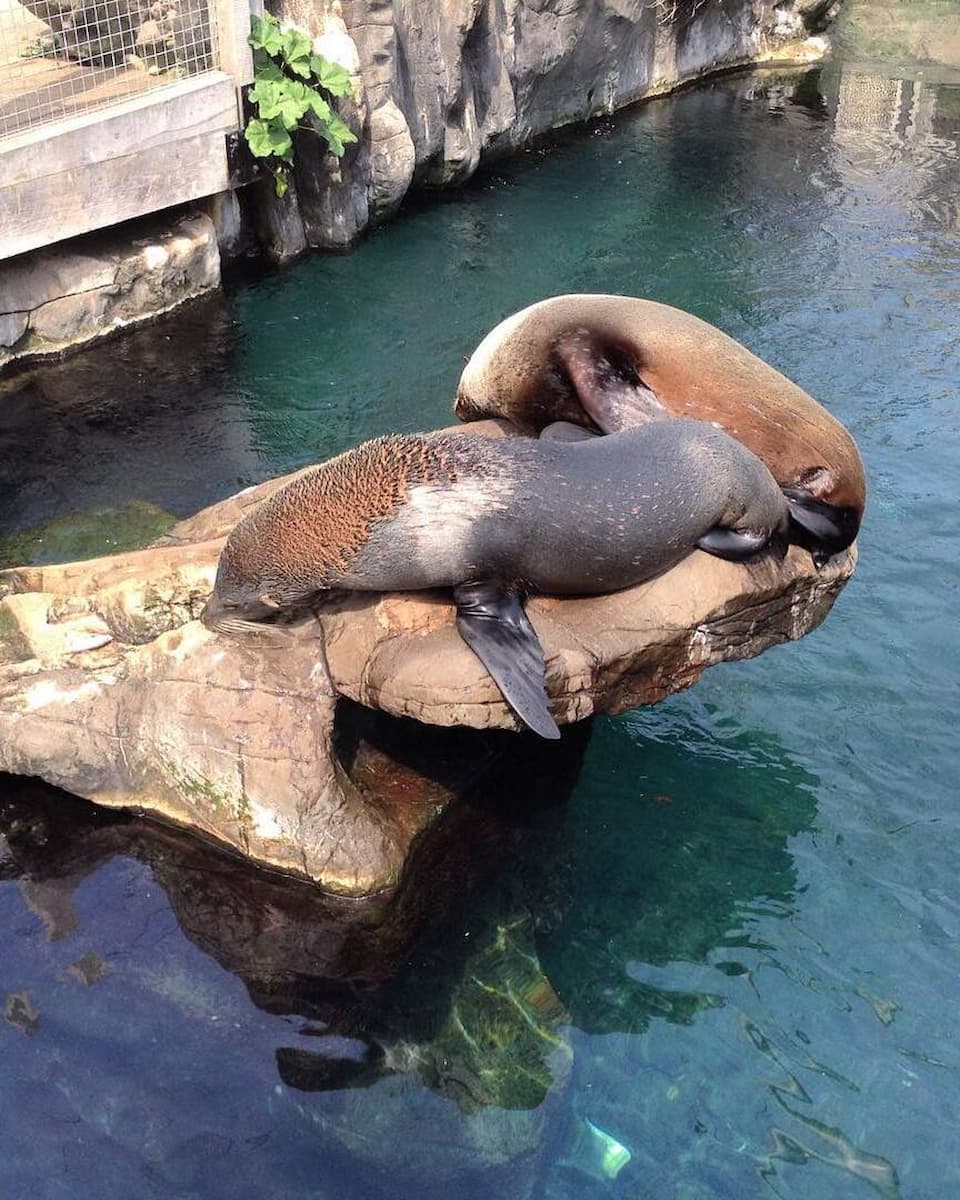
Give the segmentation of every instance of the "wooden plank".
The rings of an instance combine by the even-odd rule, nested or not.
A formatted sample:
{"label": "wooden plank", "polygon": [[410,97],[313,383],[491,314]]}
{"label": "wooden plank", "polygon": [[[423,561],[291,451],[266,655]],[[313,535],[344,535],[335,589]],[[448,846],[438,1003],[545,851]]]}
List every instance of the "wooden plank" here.
{"label": "wooden plank", "polygon": [[57,176],[115,158],[126,158],[135,151],[159,148],[178,139],[216,130],[226,132],[238,128],[237,102],[232,78],[218,72],[199,76],[126,100],[112,108],[86,113],[28,131],[0,141],[0,214],[4,191],[11,186]]}
{"label": "wooden plank", "polygon": [[219,63],[222,71],[230,75],[238,87],[253,82],[252,52],[247,40],[250,31],[251,7],[249,0],[215,0],[211,6],[216,24]]}
{"label": "wooden plank", "polygon": [[8,257],[122,221],[222,191],[228,188],[228,170],[223,129],[169,139],[148,149],[137,150],[128,144],[125,153],[80,167],[74,167],[0,188],[0,259]]}

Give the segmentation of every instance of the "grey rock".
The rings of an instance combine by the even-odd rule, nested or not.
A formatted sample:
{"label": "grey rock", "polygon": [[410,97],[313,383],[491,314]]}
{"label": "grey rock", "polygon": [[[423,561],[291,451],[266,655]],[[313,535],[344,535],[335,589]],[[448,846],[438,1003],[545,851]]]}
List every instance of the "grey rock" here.
{"label": "grey rock", "polygon": [[165,312],[182,302],[220,286],[220,259],[215,228],[209,217],[198,213],[171,224],[162,217],[151,218],[120,230],[110,230],[0,264],[0,366],[21,355],[62,350],[74,344]]}
{"label": "grey rock", "polygon": [[13,348],[26,332],[28,323],[28,314],[21,312],[13,312],[0,315],[0,352],[6,349]]}
{"label": "grey rock", "polygon": [[371,169],[369,209],[373,221],[384,221],[398,208],[412,181],[416,162],[414,143],[405,118],[393,100],[389,100],[375,109],[370,118]]}
{"label": "grey rock", "polygon": [[248,198],[256,234],[264,252],[273,262],[280,263],[292,260],[305,252],[308,247],[296,189],[291,187],[282,197],[276,195],[273,179],[268,177],[253,184],[248,190]]}
{"label": "grey rock", "polygon": [[244,251],[245,237],[241,207],[237,193],[233,191],[225,191],[207,198],[203,206],[214,227],[222,262],[234,261]]}

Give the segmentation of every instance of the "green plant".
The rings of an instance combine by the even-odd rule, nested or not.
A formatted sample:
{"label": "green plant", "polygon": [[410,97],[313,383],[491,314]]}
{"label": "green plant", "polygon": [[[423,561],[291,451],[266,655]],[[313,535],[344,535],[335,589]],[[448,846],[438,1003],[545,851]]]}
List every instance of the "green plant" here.
{"label": "green plant", "polygon": [[[288,188],[289,170],[293,162],[292,131],[308,128],[325,139],[331,153],[339,157],[344,153],[346,145],[358,139],[331,106],[330,98],[347,94],[351,88],[350,76],[346,69],[313,53],[311,38],[296,28],[282,29],[276,16],[266,12],[260,17],[253,17],[249,43],[253,49],[254,85],[247,96],[257,113],[246,125],[244,136],[254,156],[268,160],[266,165],[273,175],[277,196],[283,196]],[[310,125],[301,124],[304,118],[313,119]]]}

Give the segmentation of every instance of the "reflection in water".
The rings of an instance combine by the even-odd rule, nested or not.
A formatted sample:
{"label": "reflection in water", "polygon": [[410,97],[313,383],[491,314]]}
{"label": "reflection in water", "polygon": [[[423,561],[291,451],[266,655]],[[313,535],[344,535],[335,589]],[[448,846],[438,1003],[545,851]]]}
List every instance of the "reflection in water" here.
{"label": "reflection in water", "polygon": [[[230,303],[220,294],[188,304],[168,317],[106,341],[65,360],[25,368],[0,381],[0,464],[5,492],[0,510],[0,537],[38,526],[56,517],[81,520],[87,510],[121,510],[131,501],[153,505],[181,516],[251,482],[255,462],[246,421],[244,391],[232,385],[227,371],[238,335]],[[85,554],[110,552],[109,541],[101,548],[92,543]],[[43,549],[48,562],[56,553],[56,543]]]}
{"label": "reflection in water", "polygon": [[[812,1099],[788,1063],[783,1060],[769,1040],[752,1022],[744,1021],[744,1031],[757,1050],[770,1061],[780,1082],[767,1082],[770,1093],[785,1116],[791,1119],[793,1132],[776,1127],[772,1129],[774,1148],[761,1168],[761,1176],[772,1182],[778,1176],[776,1161],[799,1165],[815,1160],[840,1169],[873,1185],[885,1200],[900,1200],[898,1173],[888,1160],[866,1152],[855,1146],[842,1130],[811,1117],[798,1105],[811,1105]],[[815,1070],[824,1070],[821,1064],[809,1063]]]}
{"label": "reflection in water", "polygon": [[[576,838],[569,837],[571,882],[577,902],[538,938],[541,960],[579,1027],[590,1032],[641,1031],[653,1016],[684,1023],[723,1000],[714,991],[726,975],[748,979],[767,951],[751,932],[754,912],[788,918],[797,875],[786,842],[811,823],[815,810],[815,778],[785,757],[774,739],[759,733],[742,734],[722,745],[685,724],[674,730],[665,722],[659,737],[632,746],[627,726],[604,725],[593,747],[595,796],[588,812],[577,812]],[[623,806],[618,764],[633,754],[643,761],[643,777],[634,783],[631,807]],[[708,989],[674,989],[673,980],[711,980]]]}
{"label": "reflection in water", "polygon": [[[766,735],[742,734],[719,747],[682,719],[660,723],[657,737],[636,737],[623,723],[601,722],[589,753],[595,776],[588,800],[570,800],[592,730],[574,726],[559,748],[532,739],[466,737],[453,757],[440,749],[449,730],[410,740],[410,725],[347,706],[338,737],[356,779],[379,754],[405,759],[408,771],[430,769],[441,787],[471,781],[424,842],[397,894],[359,902],[334,898],[257,870],[174,829],[98,810],[40,785],[6,778],[0,812],[0,878],[14,881],[51,940],[99,942],[96,926],[109,923],[102,902],[83,903],[117,861],[144,863],[190,942],[244,981],[249,996],[273,1021],[247,1048],[242,1074],[264,1075],[272,1052],[283,1088],[270,1103],[271,1122],[291,1123],[369,1172],[387,1171],[432,1187],[446,1181],[512,1196],[517,1170],[532,1171],[546,1150],[555,1151],[561,1177],[611,1181],[645,1169],[643,1128],[615,1102],[631,1065],[616,1058],[576,1062],[571,1027],[594,1034],[640,1033],[654,1017],[684,1024],[725,1001],[730,979],[747,980],[769,950],[751,931],[752,913],[789,917],[795,875],[786,842],[813,818],[813,780]],[[169,999],[187,982],[158,973],[131,913],[131,930],[107,953],[91,950],[74,958],[60,977],[112,995],[132,987]],[[7,1020],[30,1034],[44,1027],[50,983],[7,996]],[[235,1050],[219,1066],[212,1046],[206,1058],[228,1093]],[[200,994],[179,997],[189,1013],[219,1003]],[[629,807],[623,807],[620,772],[634,763]],[[145,1039],[134,1011],[129,1035]]]}

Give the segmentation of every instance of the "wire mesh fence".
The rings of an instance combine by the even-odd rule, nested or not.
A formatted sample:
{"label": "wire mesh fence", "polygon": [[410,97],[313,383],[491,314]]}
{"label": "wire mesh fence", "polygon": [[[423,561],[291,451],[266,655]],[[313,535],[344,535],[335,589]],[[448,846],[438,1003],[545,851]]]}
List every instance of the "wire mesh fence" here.
{"label": "wire mesh fence", "polygon": [[218,67],[214,0],[0,0],[0,138],[118,101]]}

